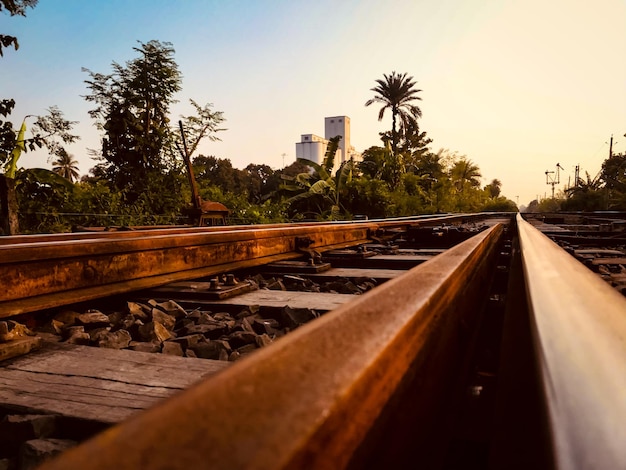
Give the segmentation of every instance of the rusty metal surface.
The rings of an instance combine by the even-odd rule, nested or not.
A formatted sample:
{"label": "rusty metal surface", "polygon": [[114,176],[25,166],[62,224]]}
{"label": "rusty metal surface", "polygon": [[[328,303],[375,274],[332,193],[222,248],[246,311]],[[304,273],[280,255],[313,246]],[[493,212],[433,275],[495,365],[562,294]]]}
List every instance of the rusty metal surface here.
{"label": "rusty metal surface", "polygon": [[[207,227],[178,227],[166,228],[162,226],[158,228],[140,227],[136,229],[90,232],[59,233],[53,234],[39,234],[4,236],[0,236],[0,245],[12,245],[24,243],[39,243],[43,242],[54,243],[61,241],[75,240],[134,238],[148,236],[182,234],[180,235],[218,232],[226,230],[232,231],[249,230],[258,230],[261,225],[228,225],[230,226]],[[426,226],[445,223],[450,224],[462,221],[468,221],[486,217],[495,217],[495,214],[441,214],[437,215],[406,217],[390,219],[371,220],[366,222],[342,221],[322,223],[316,222],[304,222],[289,224],[265,224],[261,226],[265,229],[269,228],[302,227],[327,225],[331,226],[344,225],[365,225],[369,226],[376,225],[393,227],[398,226]]]}
{"label": "rusty metal surface", "polygon": [[534,345],[539,363],[557,468],[626,468],[626,339],[626,299],[518,215],[517,220],[534,336]]}
{"label": "rusty metal surface", "polygon": [[[36,242],[28,243],[21,239],[20,243],[0,245],[0,285],[4,286],[0,294],[0,317],[4,317],[64,304],[105,296],[141,288],[146,288],[214,273],[218,270],[292,258],[297,251],[296,238],[306,236],[312,239],[311,248],[317,250],[347,246],[366,242],[371,233],[387,227],[401,227],[415,222],[412,218],[385,222],[288,225],[209,229],[191,231],[157,232],[146,231],[129,236],[115,237]],[[450,216],[445,218],[420,220],[420,223],[434,223],[443,220],[465,220],[470,216]]]}
{"label": "rusty metal surface", "polygon": [[[66,293],[66,303],[83,290],[115,285],[133,288],[132,283],[139,283],[146,287],[184,279],[186,272],[189,278],[197,276],[199,269],[249,261],[255,263],[264,258],[270,260],[279,255],[287,255],[295,252],[295,237],[304,231],[314,239],[316,247],[346,243],[355,243],[367,241],[368,228],[327,227],[323,228],[306,227],[237,231],[222,231],[203,234],[194,233],[108,240],[66,241],[55,243],[43,243],[0,246],[0,283],[4,288],[0,294],[0,316],[15,314],[16,309],[10,302],[29,298],[30,309],[37,310],[36,298],[46,302],[45,296],[53,294]],[[104,289],[105,295],[110,295],[110,290]],[[62,302],[63,296],[55,300]]]}
{"label": "rusty metal surface", "polygon": [[[96,469],[186,469],[190,468],[259,469],[344,468],[353,463],[355,454],[367,460],[371,442],[382,442],[376,436],[410,439],[410,451],[420,463],[434,448],[428,439],[435,434],[446,406],[446,392],[458,378],[458,363],[463,361],[465,352],[461,346],[467,342],[481,299],[480,291],[486,289],[494,264],[503,230],[501,225],[496,225],[458,246],[314,321],[155,408],[111,429],[43,466],[47,469],[85,468]],[[411,429],[397,424],[409,415],[416,417]],[[391,444],[376,450],[376,455],[394,450]]]}

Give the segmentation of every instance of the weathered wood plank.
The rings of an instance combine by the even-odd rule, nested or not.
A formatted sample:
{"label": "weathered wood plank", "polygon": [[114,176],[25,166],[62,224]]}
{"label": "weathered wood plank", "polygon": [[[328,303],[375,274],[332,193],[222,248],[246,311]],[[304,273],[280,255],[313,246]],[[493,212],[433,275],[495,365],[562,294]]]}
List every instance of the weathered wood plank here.
{"label": "weathered wood plank", "polygon": [[329,259],[334,267],[338,267],[372,269],[410,269],[433,258],[431,255],[417,255],[399,254],[397,255],[375,255],[370,257],[362,258],[339,257]]}
{"label": "weathered wood plank", "polygon": [[157,402],[182,390],[199,380],[229,366],[226,362],[152,354],[125,350],[117,350],[51,343],[45,343],[44,348],[28,355],[6,361],[0,365],[0,402],[7,406],[28,412],[43,413],[55,413],[76,418],[108,423],[120,422],[137,411],[148,408]]}
{"label": "weathered wood plank", "polygon": [[27,338],[14,339],[0,344],[0,361],[6,360],[14,357],[23,355],[35,349],[40,348],[43,342],[42,338],[38,337],[25,337]]}
{"label": "weathered wood plank", "polygon": [[333,310],[343,304],[354,300],[355,296],[350,294],[341,294],[287,291],[269,290],[259,290],[252,292],[240,295],[233,298],[215,301],[211,301],[210,304],[223,305],[235,305],[240,306],[257,305],[263,307],[270,307],[279,308],[287,306],[294,308],[308,308],[325,311]]}
{"label": "weathered wood plank", "polygon": [[73,378],[74,384],[68,384],[61,380],[59,376],[47,376],[43,374],[13,370],[3,371],[0,377],[0,398],[5,406],[17,406],[29,412],[46,413],[56,413],[68,416],[102,422],[118,422],[128,417],[132,412],[150,407],[158,401],[171,395],[180,389],[162,389],[161,396],[147,395],[138,390],[133,393],[110,390],[106,387],[100,387],[102,380],[90,378]]}
{"label": "weathered wood plank", "polygon": [[399,249],[398,252],[399,255],[422,255],[435,256],[445,252],[448,248],[419,248],[415,249]]}
{"label": "weathered wood plank", "polygon": [[590,249],[577,249],[573,251],[576,256],[582,256],[586,255],[597,256],[603,255],[604,256],[616,256],[620,257],[624,256],[624,252],[619,250],[594,248]]}
{"label": "weathered wood plank", "polygon": [[54,343],[46,343],[44,349],[1,365],[5,368],[53,374],[93,377],[127,383],[176,388],[183,388],[188,385],[190,376],[198,377],[219,371],[225,367],[224,363],[219,361],[200,360],[160,354],[154,354],[125,350],[120,350]]}
{"label": "weathered wood plank", "polygon": [[382,281],[389,280],[404,274],[407,270],[393,269],[371,269],[365,268],[361,269],[357,268],[333,268],[325,272],[309,274],[303,273],[302,276],[313,279],[348,278],[352,279],[361,278],[372,278],[378,281]]}
{"label": "weathered wood plank", "polygon": [[608,258],[604,257],[606,258],[596,258],[591,261],[594,266],[601,265],[613,265],[626,264],[626,257],[622,257]]}

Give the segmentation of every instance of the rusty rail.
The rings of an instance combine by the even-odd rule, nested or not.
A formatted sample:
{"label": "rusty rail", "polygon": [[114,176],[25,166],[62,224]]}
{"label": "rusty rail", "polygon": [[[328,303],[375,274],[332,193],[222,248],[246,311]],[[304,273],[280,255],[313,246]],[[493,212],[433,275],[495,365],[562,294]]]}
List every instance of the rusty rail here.
{"label": "rusty rail", "polygon": [[466,220],[472,220],[471,216],[458,215],[417,221],[413,218],[357,223],[282,225],[191,230],[187,229],[171,231],[120,232],[104,237],[94,237],[90,233],[86,239],[63,239],[66,235],[49,238],[37,236],[38,242],[26,242],[27,238],[19,237],[14,244],[0,245],[0,283],[3,287],[0,297],[0,317],[4,317],[161,285],[172,282],[207,276],[222,272],[300,256],[297,252],[296,238],[307,237],[312,240],[311,248],[321,251],[366,242],[373,232],[384,229]]}
{"label": "rusty rail", "polygon": [[[134,229],[111,231],[85,232],[0,236],[0,245],[13,245],[25,243],[39,243],[44,242],[53,243],[70,240],[75,241],[97,239],[111,239],[132,238],[179,234],[181,235],[214,233],[223,231],[258,230],[260,225],[232,225],[230,226],[195,227],[190,226],[169,228],[165,227],[153,228],[143,227]],[[426,226],[430,224],[453,223],[463,220],[470,220],[480,217],[484,218],[486,214],[438,214],[419,216],[370,220],[366,224],[378,224],[384,226],[393,226],[422,225]],[[352,225],[365,223],[361,221],[338,221],[325,223],[317,222],[304,222],[288,224],[262,224],[263,229],[291,227],[300,227],[328,225]]]}
{"label": "rusty rail", "polygon": [[346,305],[302,327],[275,343],[160,405],[105,432],[42,467],[46,469],[88,468],[94,469],[179,468],[240,468],[273,469],[382,467],[405,462],[405,458],[416,458],[423,464],[441,462],[446,430],[445,416],[451,396],[466,363],[465,356],[494,267],[504,227],[498,224]]}
{"label": "rusty rail", "polygon": [[626,299],[518,215],[517,221],[528,303],[533,344],[540,377],[555,467],[564,469],[587,468],[623,468],[626,464],[626,352]]}

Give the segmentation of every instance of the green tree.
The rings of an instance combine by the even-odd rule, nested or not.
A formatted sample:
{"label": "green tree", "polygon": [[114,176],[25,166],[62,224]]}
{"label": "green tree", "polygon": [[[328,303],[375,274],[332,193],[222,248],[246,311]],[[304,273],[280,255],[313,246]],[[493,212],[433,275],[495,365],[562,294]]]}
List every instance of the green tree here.
{"label": "green tree", "polygon": [[[426,132],[420,130],[417,120],[409,120],[406,125],[398,130],[398,144],[397,151],[403,154],[405,163],[407,167],[407,171],[412,171],[411,167],[423,156],[430,151],[429,146],[432,142],[432,139],[428,137]],[[381,133],[381,139],[383,142],[392,141],[392,134],[389,130],[388,132]]]}
{"label": "green tree", "polygon": [[57,154],[57,159],[52,162],[53,166],[54,164],[52,171],[61,176],[67,179],[71,182],[73,182],[78,179],[79,175],[77,163],[78,165],[78,161],[74,159],[73,155],[69,154],[65,149],[60,149]]}
{"label": "green tree", "polygon": [[498,197],[490,199],[480,210],[482,212],[517,212],[518,210],[516,203],[502,196],[498,196]]}
{"label": "green tree", "polygon": [[276,172],[280,175],[281,179],[287,179],[292,178],[298,175],[298,174],[306,172],[310,168],[304,163],[300,162],[296,160],[292,163],[284,168]]}
{"label": "green tree", "polygon": [[222,159],[212,156],[206,156],[200,155],[193,159],[192,163],[195,175],[199,185],[206,187],[213,186],[220,188],[224,192],[233,191],[231,192],[240,193],[245,190],[245,178],[242,171],[233,167],[230,159]]}
{"label": "green tree", "polygon": [[463,157],[453,165],[450,171],[450,177],[456,188],[458,193],[463,193],[468,186],[472,188],[480,187],[480,180],[481,176],[480,168],[470,160]]}
{"label": "green tree", "polygon": [[362,152],[362,160],[358,163],[358,167],[362,174],[372,179],[382,180],[386,167],[386,163],[389,157],[387,149],[377,146],[373,146]]}
{"label": "green tree", "polygon": [[615,190],[621,192],[626,192],[626,154],[614,154],[603,162],[600,175],[600,179],[604,182],[606,187],[610,190]]}
{"label": "green tree", "polygon": [[178,121],[178,125],[171,129],[171,140],[169,148],[167,152],[171,159],[169,167],[174,168],[180,168],[180,161],[179,156],[185,161],[191,162],[194,155],[201,141],[206,138],[212,141],[218,141],[222,140],[215,133],[227,130],[220,127],[220,124],[225,121],[222,111],[212,111],[213,104],[211,103],[201,106],[190,98],[190,103],[196,109],[196,114],[188,116],[182,116],[182,120]]}
{"label": "green tree", "polygon": [[[187,147],[187,154],[191,160],[201,141],[206,138],[213,142],[222,140],[215,133],[227,130],[220,127],[225,120],[222,111],[212,111],[213,106],[212,102],[202,106],[192,99],[188,100],[197,113],[187,116],[183,116],[184,141]],[[174,145],[179,154],[181,152],[182,138],[180,134],[180,127],[174,127],[173,131],[174,139]]]}
{"label": "green tree", "polygon": [[28,233],[54,232],[68,230],[69,226],[63,223],[59,215],[71,200],[74,187],[70,181],[47,169],[35,168],[27,169],[19,168],[14,179],[16,196],[19,207],[19,226],[23,232]]}
{"label": "green tree", "polygon": [[[607,209],[607,203],[608,189],[602,179],[602,173],[599,173],[595,178],[591,178],[587,171],[585,180],[579,176],[574,186],[565,190],[566,199],[561,203],[561,210],[566,211],[590,211],[603,210]],[[605,163],[609,160],[605,160]]]}
{"label": "green tree", "polygon": [[[392,152],[395,154],[397,150],[399,138],[398,129],[405,130],[411,125],[415,123],[417,118],[422,116],[421,109],[412,102],[422,98],[416,95],[422,91],[414,88],[416,84],[412,76],[407,76],[407,73],[399,74],[394,71],[389,75],[383,74],[383,79],[376,79],[377,86],[370,90],[375,92],[375,96],[366,102],[365,107],[378,102],[384,106],[379,110],[378,121],[382,120],[387,109],[391,111],[392,116],[391,145]],[[398,126],[398,118],[400,122]]]}
{"label": "green tree", "polygon": [[279,187],[279,180],[274,177],[274,171],[268,165],[262,164],[254,164],[250,163],[243,171],[244,180],[247,189],[250,202],[260,203],[265,199],[269,198]]}
{"label": "green tree", "polygon": [[348,193],[344,200],[347,204],[351,214],[366,215],[370,218],[382,218],[389,215],[389,209],[392,204],[391,196],[388,185],[380,179],[372,179],[365,177],[353,178],[351,182],[347,185]]}
{"label": "green tree", "polygon": [[88,113],[96,120],[97,127],[103,132],[101,156],[105,172],[118,190],[124,190],[127,201],[132,204],[146,191],[151,176],[164,172],[168,167],[165,151],[172,139],[168,116],[170,105],[176,102],[173,95],[181,89],[181,75],[173,57],[174,49],[170,43],[153,40],[133,48],[140,56],[122,65],[112,62],[113,73],[106,75],[83,69],[91,77],[86,82],[90,93],[84,98],[97,106]]}
{"label": "green tree", "polygon": [[622,154],[614,154],[609,158],[603,162],[600,178],[603,182],[606,193],[606,202],[605,207],[614,210],[626,210],[626,153]]}
{"label": "green tree", "polygon": [[389,140],[383,135],[384,147],[373,146],[363,152],[362,160],[358,165],[359,170],[365,175],[371,178],[384,180],[391,190],[396,189],[400,183],[406,170],[405,155],[399,152],[395,153],[391,149]]}
{"label": "green tree", "polygon": [[487,185],[486,185],[484,189],[485,189],[491,198],[496,198],[500,195],[501,191],[502,184],[500,180],[498,179],[494,179]]}

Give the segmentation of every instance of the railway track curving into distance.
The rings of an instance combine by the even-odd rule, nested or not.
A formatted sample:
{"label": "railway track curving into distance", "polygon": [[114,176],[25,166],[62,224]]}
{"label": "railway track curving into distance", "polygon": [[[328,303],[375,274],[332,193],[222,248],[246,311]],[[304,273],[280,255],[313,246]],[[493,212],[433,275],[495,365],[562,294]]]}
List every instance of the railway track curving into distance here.
{"label": "railway track curving into distance", "polygon": [[[0,401],[8,411],[49,413],[70,419],[74,428],[84,424],[96,436],[44,463],[43,468],[459,468],[618,468],[625,465],[626,413],[626,302],[621,294],[522,218],[513,214],[479,214],[337,223],[205,228],[189,228],[13,237],[0,238],[0,317],[36,326],[40,319],[53,317],[63,310],[104,312],[118,303],[149,306],[153,312],[172,300],[178,309],[176,325],[187,325],[160,343],[191,357],[114,350],[44,340],[41,349],[0,363]],[[205,332],[200,342],[229,342],[224,361],[197,358],[188,331]],[[200,318],[233,328],[214,340],[215,329],[191,323]],[[298,313],[309,312],[312,320],[300,323]],[[236,343],[247,333],[255,345]],[[353,294],[339,292],[351,283]]]}

